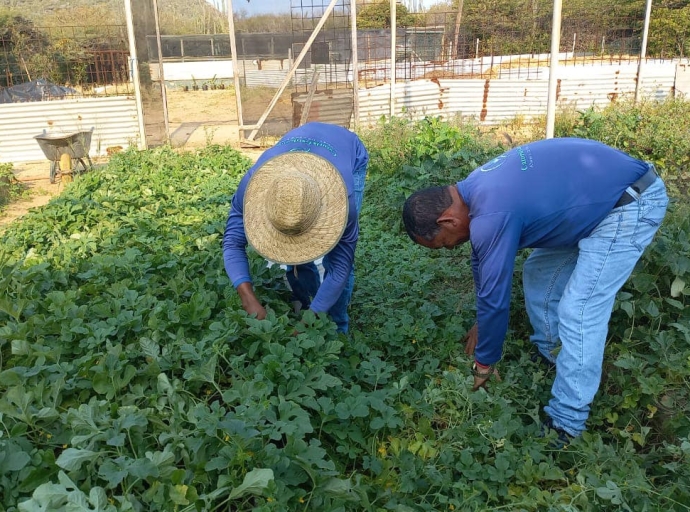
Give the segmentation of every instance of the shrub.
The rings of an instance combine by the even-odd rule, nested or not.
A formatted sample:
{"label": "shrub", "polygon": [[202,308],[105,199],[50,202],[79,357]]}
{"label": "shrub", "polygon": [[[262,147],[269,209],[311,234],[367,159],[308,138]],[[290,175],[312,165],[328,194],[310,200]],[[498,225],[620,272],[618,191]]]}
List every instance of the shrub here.
{"label": "shrub", "polygon": [[0,164],[0,210],[9,203],[21,197],[26,193],[26,189],[16,178],[13,172],[13,168],[12,164]]}

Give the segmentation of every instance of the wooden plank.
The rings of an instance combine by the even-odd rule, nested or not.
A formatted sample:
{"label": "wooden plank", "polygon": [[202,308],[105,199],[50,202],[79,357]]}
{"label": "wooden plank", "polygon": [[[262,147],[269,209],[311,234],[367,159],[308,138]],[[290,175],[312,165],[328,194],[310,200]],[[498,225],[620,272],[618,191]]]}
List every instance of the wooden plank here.
{"label": "wooden plank", "polygon": [[305,104],[302,111],[299,126],[304,125],[307,121],[312,102],[313,102],[314,94],[316,90],[320,73],[320,70],[317,69],[313,75],[308,94]]}

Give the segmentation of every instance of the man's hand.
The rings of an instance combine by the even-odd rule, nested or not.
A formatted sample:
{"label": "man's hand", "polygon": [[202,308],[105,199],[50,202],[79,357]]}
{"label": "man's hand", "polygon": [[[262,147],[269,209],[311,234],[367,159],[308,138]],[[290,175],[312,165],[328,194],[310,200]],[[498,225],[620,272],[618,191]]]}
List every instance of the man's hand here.
{"label": "man's hand", "polygon": [[[485,388],[488,381],[493,377],[500,382],[501,378],[499,372],[491,366],[486,366],[476,362],[473,366],[474,382],[472,389],[474,392],[480,388]],[[478,326],[476,322],[462,340],[466,343],[465,352],[468,355],[473,355],[478,341]]]}
{"label": "man's hand", "polygon": [[257,301],[247,305],[245,307],[244,303],[243,306],[248,315],[256,315],[257,320],[261,320],[265,319],[267,314],[265,308]]}
{"label": "man's hand", "polygon": [[237,287],[237,291],[240,296],[243,308],[247,313],[249,315],[256,315],[257,320],[262,320],[266,318],[266,311],[256,297],[253,290],[252,283],[246,282],[241,284]]}
{"label": "man's hand", "polygon": [[476,322],[471,329],[467,333],[463,339],[466,345],[465,348],[465,353],[468,355],[473,355],[478,341],[478,326]]}
{"label": "man's hand", "polygon": [[499,372],[495,368],[487,367],[485,371],[481,368],[475,367],[474,382],[472,389],[473,391],[477,391],[480,388],[486,388],[486,385],[492,376],[500,383],[501,379]]}

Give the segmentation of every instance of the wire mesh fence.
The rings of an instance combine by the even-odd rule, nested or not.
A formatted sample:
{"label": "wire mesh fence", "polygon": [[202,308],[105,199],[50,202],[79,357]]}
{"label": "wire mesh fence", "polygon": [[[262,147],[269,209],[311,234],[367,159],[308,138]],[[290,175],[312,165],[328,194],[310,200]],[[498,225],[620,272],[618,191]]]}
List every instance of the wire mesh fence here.
{"label": "wire mesh fence", "polygon": [[[463,2],[437,5],[422,12],[414,11],[422,2],[398,3],[396,10],[395,80],[408,80],[438,78],[465,78],[536,77],[540,70],[549,66],[551,38],[552,14],[548,3],[532,1],[532,10],[523,9],[518,12],[506,12],[508,2]],[[571,66],[637,62],[640,56],[645,7],[640,3],[641,8],[627,16],[613,10],[596,11],[589,9],[563,11],[559,59],[561,65]],[[372,0],[358,2],[358,38],[359,74],[362,87],[369,87],[391,80],[393,67],[391,63],[392,43],[390,3]],[[652,20],[647,56],[651,59],[670,59],[684,56],[685,46],[677,44],[678,34],[664,29],[664,12]]]}
{"label": "wire mesh fence", "polygon": [[[352,45],[350,5],[349,0],[337,0],[328,18],[322,23],[323,27],[315,37],[296,73],[294,83],[296,91],[307,91],[314,76],[313,70],[318,68],[320,80],[326,88],[336,89],[351,86]],[[293,56],[297,57],[331,3],[326,0],[292,0],[290,14],[293,40],[291,50]]]}
{"label": "wire mesh fence", "polygon": [[[406,0],[396,5],[395,30],[391,30],[390,0],[325,0],[275,0],[276,13],[249,16],[237,5],[233,14],[237,58],[233,63],[227,14],[200,0],[203,10],[194,10],[196,3],[179,4],[169,0],[137,0],[133,17],[140,74],[143,83],[144,117],[148,125],[162,117],[168,107],[173,131],[189,133],[209,126],[206,141],[233,123],[248,125],[264,123],[266,133],[278,135],[302,121],[309,110],[320,120],[341,122],[352,110],[355,77],[359,88],[370,88],[390,81],[433,80],[443,78],[544,78],[550,59],[552,2],[548,0],[449,0],[429,6],[428,0]],[[63,25],[41,28],[18,20],[0,25],[0,89],[42,79],[65,88],[60,94],[88,96],[134,94],[126,25],[72,27]],[[617,2],[601,0],[601,5],[574,1],[564,6],[559,57],[561,66],[588,66],[639,62],[644,22],[644,2]],[[676,12],[662,6],[652,11],[647,56],[652,59],[674,59],[687,57],[690,43],[689,28],[676,22]],[[190,93],[219,89],[212,106],[202,107],[211,95],[196,97]],[[241,106],[235,109],[234,85],[240,86]],[[356,10],[357,31],[352,26],[354,6]],[[154,13],[163,21],[159,32]]]}
{"label": "wire mesh fence", "polygon": [[[41,28],[22,23],[22,18],[17,18],[15,23],[5,25],[0,31],[0,88],[10,88],[33,82],[53,84],[62,87],[60,97],[70,96],[119,95],[133,93],[129,75],[129,51],[125,25],[93,26],[66,26]],[[25,101],[30,101],[31,97],[27,96]],[[37,98],[37,101],[48,97]]]}

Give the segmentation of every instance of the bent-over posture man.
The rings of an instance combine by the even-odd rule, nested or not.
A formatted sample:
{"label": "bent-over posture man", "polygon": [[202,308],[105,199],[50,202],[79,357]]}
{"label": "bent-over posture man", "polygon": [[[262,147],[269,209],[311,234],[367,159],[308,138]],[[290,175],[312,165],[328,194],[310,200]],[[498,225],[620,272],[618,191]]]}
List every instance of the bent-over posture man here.
{"label": "bent-over posture man", "polygon": [[[354,257],[359,231],[358,216],[362,203],[368,154],[360,139],[353,133],[343,127],[321,123],[308,123],[289,132],[259,158],[242,179],[233,197],[223,239],[224,264],[229,278],[239,294],[245,311],[263,320],[267,312],[255,295],[249,271],[246,249],[248,242],[261,255],[271,262],[287,265],[287,277],[293,293],[293,300],[301,302],[301,308],[328,313],[341,332],[347,332],[349,327],[348,307],[354,284]],[[323,282],[314,261],[323,257]]]}
{"label": "bent-over posture man", "polygon": [[526,308],[534,333],[531,338],[541,356],[557,368],[551,398],[546,408],[546,426],[555,429],[562,442],[583,433],[593,399],[599,387],[608,325],[616,293],[622,287],[664,218],[668,201],[664,184],[652,165],[596,141],[572,138],[557,138],[530,143],[508,151],[475,170],[464,180],[450,186],[420,190],[408,198],[403,209],[404,224],[412,240],[428,248],[451,248],[470,240],[477,306],[477,322],[467,335],[466,353],[476,356],[473,368],[475,389],[484,385],[493,374],[498,375],[494,367],[501,358],[508,323],[513,269],[517,250],[524,248],[535,248],[524,264],[523,282]]}

